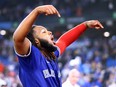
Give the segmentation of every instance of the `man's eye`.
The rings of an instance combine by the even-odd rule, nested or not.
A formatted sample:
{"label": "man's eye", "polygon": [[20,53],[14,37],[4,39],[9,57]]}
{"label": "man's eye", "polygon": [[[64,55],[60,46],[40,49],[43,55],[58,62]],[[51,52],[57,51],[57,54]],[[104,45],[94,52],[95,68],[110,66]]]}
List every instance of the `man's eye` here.
{"label": "man's eye", "polygon": [[46,33],[46,31],[41,32],[44,33]]}

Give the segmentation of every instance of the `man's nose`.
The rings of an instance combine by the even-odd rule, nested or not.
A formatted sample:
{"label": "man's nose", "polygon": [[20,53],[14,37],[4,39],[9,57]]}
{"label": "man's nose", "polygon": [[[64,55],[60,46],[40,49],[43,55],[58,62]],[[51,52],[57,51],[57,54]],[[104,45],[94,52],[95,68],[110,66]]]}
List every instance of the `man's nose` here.
{"label": "man's nose", "polygon": [[51,35],[52,35],[52,32],[51,31],[47,32]]}

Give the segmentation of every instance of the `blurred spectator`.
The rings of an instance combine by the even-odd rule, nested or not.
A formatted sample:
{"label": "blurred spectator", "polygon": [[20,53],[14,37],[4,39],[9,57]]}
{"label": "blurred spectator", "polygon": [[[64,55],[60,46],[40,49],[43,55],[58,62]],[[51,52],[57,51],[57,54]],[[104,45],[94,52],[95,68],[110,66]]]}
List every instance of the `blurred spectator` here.
{"label": "blurred spectator", "polygon": [[112,82],[108,87],[116,87],[116,82]]}
{"label": "blurred spectator", "polygon": [[62,87],[81,87],[77,84],[81,76],[80,72],[78,71],[76,70],[78,69],[72,69],[71,71],[70,69],[68,76],[66,80],[62,85]]}
{"label": "blurred spectator", "polygon": [[3,80],[0,78],[0,87],[7,87],[7,83]]}

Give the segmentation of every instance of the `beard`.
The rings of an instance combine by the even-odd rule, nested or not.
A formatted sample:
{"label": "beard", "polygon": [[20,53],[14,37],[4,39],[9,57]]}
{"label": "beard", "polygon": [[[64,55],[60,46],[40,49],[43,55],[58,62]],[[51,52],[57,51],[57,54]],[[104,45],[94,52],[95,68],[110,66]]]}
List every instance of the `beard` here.
{"label": "beard", "polygon": [[54,46],[47,41],[42,39],[39,39],[41,47],[49,51],[49,52],[53,52],[57,50],[57,47]]}

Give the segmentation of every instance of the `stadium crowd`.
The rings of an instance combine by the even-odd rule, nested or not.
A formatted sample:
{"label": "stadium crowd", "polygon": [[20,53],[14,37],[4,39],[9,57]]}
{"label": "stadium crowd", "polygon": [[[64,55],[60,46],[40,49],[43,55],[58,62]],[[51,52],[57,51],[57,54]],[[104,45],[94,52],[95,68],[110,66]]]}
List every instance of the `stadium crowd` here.
{"label": "stadium crowd", "polygon": [[35,1],[31,0],[30,1],[26,0],[16,0],[18,1],[12,0],[1,0],[0,3],[0,19],[1,19],[0,21],[21,21],[34,7],[46,4],[51,4],[55,6],[58,10],[62,16],[66,17],[75,16],[79,16],[79,17],[87,15],[91,16],[90,15],[91,12],[91,15],[96,16],[97,16],[96,14],[102,15],[107,16],[105,15],[110,15],[115,11],[115,7],[116,5],[115,0],[62,0],[64,1],[56,0],[33,0]]}

